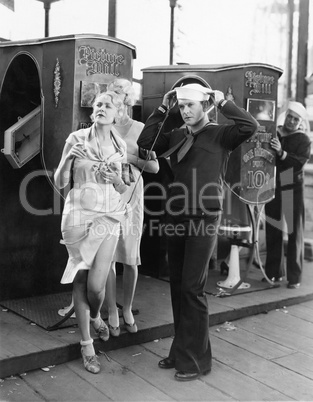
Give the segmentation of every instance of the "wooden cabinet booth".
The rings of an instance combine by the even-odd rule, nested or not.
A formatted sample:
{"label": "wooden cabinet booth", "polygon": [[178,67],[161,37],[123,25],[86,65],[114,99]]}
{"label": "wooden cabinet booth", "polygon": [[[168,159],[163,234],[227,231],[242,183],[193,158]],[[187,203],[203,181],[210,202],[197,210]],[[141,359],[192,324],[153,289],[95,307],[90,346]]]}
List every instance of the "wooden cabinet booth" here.
{"label": "wooden cabinet booth", "polygon": [[[258,121],[260,125],[257,133],[232,153],[229,159],[225,180],[231,190],[228,194],[235,194],[243,203],[256,204],[265,203],[272,199],[274,194],[275,154],[270,147],[269,142],[272,136],[276,136],[277,104],[278,80],[282,73],[281,69],[270,65],[258,63],[250,63],[246,64],[222,65],[196,65],[156,66],[143,69],[142,110],[143,122],[152,113],[153,109],[159,106],[162,102],[163,95],[168,91],[182,85],[197,83],[222,91],[225,95],[225,99],[233,101],[239,106],[249,111]],[[164,273],[164,267],[166,263],[164,240],[160,238],[156,230],[153,238],[149,237],[149,229],[153,218],[153,227],[157,226],[156,218],[162,225],[164,203],[156,201],[153,205],[156,209],[154,218],[146,217],[146,230],[142,243],[142,258],[144,266],[150,267],[148,273],[153,274]],[[166,174],[168,168],[163,161],[158,177],[162,185],[166,186],[170,180]],[[229,123],[217,109],[213,108],[209,115],[219,123]],[[236,213],[237,208],[227,214],[227,208],[224,208],[224,220],[231,221]],[[157,200],[159,195],[157,185],[155,185],[156,192],[148,197],[152,206],[153,194]],[[175,124],[174,113],[171,122],[167,123],[169,128]],[[232,204],[230,200],[225,200],[228,205]],[[148,191],[153,192],[151,184]]]}
{"label": "wooden cabinet booth", "polygon": [[59,243],[61,236],[60,227],[63,202],[63,197],[53,188],[53,174],[60,160],[65,141],[70,133],[91,124],[90,118],[92,101],[98,92],[106,90],[107,84],[119,76],[132,80],[133,61],[136,56],[136,48],[127,42],[101,35],[83,34],[47,38],[16,42],[0,42],[0,133],[2,153],[0,159],[1,216],[0,221],[1,232],[0,239],[1,258],[0,263],[1,280],[0,296],[2,300],[39,294],[51,293],[60,289],[60,280],[67,261],[67,250]]}

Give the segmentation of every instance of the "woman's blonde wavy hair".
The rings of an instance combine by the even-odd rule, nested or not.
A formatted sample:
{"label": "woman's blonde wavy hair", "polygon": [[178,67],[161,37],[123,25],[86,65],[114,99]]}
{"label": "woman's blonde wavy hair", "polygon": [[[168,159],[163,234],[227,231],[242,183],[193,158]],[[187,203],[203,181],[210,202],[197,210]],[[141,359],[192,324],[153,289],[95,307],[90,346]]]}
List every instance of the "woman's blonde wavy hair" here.
{"label": "woman's blonde wavy hair", "polygon": [[124,104],[127,106],[132,106],[136,103],[137,99],[136,94],[131,82],[129,80],[120,78],[116,79],[108,85],[108,89],[109,91],[113,91],[119,95],[124,94],[126,95],[124,100]]}

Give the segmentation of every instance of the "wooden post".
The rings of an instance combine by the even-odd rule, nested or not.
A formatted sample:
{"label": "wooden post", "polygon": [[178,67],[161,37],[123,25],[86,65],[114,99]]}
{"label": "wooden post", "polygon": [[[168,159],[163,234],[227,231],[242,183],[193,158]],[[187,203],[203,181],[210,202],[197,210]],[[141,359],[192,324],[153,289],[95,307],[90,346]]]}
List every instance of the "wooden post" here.
{"label": "wooden post", "polygon": [[306,97],[306,93],[307,87],[305,79],[307,75],[308,49],[308,36],[309,14],[309,0],[300,0],[299,3],[299,17],[298,40],[297,72],[296,83],[296,101],[300,102],[303,104]]}
{"label": "wooden post", "polygon": [[13,11],[14,11],[14,0],[0,0],[0,4],[2,4],[6,7]]}
{"label": "wooden post", "polygon": [[174,10],[176,6],[176,1],[178,0],[169,0],[170,2],[171,13],[170,32],[170,53],[169,64],[172,65],[173,63],[173,58],[174,40]]}
{"label": "wooden post", "polygon": [[51,6],[51,3],[56,2],[61,0],[36,0],[44,3],[45,17],[45,37],[49,37],[49,14]]}
{"label": "wooden post", "polygon": [[49,14],[50,10],[51,6],[50,8],[50,3],[45,2],[44,4],[45,16],[45,37],[49,37]]}
{"label": "wooden post", "polygon": [[288,0],[288,43],[287,64],[287,87],[286,89],[287,99],[290,99],[292,96],[292,70],[293,50],[293,28],[294,6],[294,0]]}
{"label": "wooden post", "polygon": [[116,0],[109,0],[108,7],[108,17],[109,15],[108,22],[108,36],[115,37],[116,37]]}

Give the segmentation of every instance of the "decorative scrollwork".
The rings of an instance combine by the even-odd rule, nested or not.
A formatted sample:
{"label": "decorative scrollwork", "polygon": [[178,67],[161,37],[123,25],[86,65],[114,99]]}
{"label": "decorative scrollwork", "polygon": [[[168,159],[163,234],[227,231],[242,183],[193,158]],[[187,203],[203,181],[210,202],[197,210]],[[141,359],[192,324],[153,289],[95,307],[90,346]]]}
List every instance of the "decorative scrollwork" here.
{"label": "decorative scrollwork", "polygon": [[61,90],[61,80],[60,65],[58,57],[56,60],[56,64],[54,70],[54,92],[55,106],[57,109],[59,101],[59,97]]}
{"label": "decorative scrollwork", "polygon": [[252,88],[249,93],[251,95],[255,93],[267,94],[271,94],[272,92],[272,87],[274,84],[275,80],[273,76],[269,76],[263,75],[262,71],[258,74],[255,72],[251,71],[247,71],[244,76],[248,79],[247,80],[245,84],[247,87]]}

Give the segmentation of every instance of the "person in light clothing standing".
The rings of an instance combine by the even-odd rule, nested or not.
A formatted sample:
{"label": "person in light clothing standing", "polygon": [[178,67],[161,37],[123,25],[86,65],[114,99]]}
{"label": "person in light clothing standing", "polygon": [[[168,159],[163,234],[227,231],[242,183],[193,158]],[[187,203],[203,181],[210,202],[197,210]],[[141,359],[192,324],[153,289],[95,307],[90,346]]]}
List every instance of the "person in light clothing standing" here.
{"label": "person in light clothing standing", "polygon": [[123,301],[122,316],[124,321],[125,329],[131,333],[136,333],[138,329],[132,313],[132,307],[136,286],[138,274],[138,267],[141,263],[140,254],[140,244],[142,235],[144,212],[144,196],[143,179],[141,175],[142,168],[145,172],[153,173],[157,173],[159,169],[159,165],[154,152],[148,154],[138,148],[137,141],[144,125],[143,123],[132,119],[129,115],[129,109],[135,104],[136,98],[135,91],[130,81],[121,78],[115,80],[108,86],[108,90],[116,92],[122,102],[122,112],[113,127],[113,132],[126,142],[127,146],[127,161],[130,165],[133,176],[133,180],[127,190],[122,196],[125,203],[129,202],[132,208],[132,219],[128,221],[125,233],[119,240],[107,283],[107,288],[106,299],[108,311],[108,322],[110,334],[115,337],[120,335],[119,314],[116,302],[116,275],[115,262],[123,263]]}

